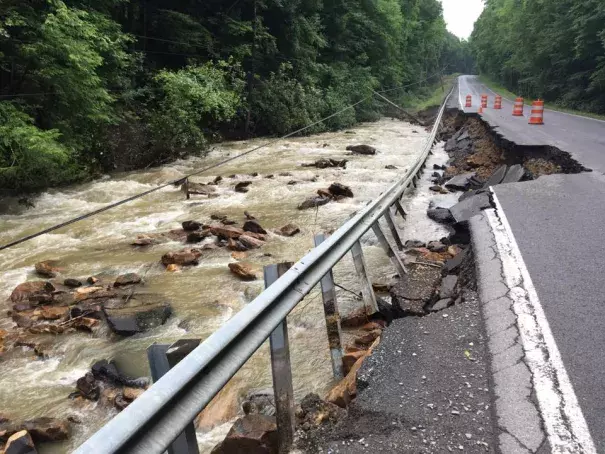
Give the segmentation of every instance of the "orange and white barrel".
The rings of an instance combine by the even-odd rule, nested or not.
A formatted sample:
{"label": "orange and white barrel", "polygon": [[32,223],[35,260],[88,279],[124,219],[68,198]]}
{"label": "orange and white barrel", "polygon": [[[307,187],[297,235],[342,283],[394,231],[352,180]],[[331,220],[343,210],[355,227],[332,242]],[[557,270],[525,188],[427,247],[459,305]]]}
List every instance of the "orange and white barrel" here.
{"label": "orange and white barrel", "polygon": [[524,99],[520,97],[519,97],[515,99],[515,101],[513,111],[513,116],[523,116],[524,103]]}
{"label": "orange and white barrel", "polygon": [[543,120],[544,108],[544,101],[540,100],[532,102],[531,113],[529,119],[529,124],[542,125],[544,124]]}
{"label": "orange and white barrel", "polygon": [[502,96],[496,94],[494,104],[494,109],[502,109]]}
{"label": "orange and white barrel", "polygon": [[484,94],[482,95],[481,96],[481,107],[483,108],[487,108],[488,106],[488,96]]}
{"label": "orange and white barrel", "polygon": [[466,102],[465,107],[468,108],[472,107],[472,97],[471,95],[467,95],[466,98]]}

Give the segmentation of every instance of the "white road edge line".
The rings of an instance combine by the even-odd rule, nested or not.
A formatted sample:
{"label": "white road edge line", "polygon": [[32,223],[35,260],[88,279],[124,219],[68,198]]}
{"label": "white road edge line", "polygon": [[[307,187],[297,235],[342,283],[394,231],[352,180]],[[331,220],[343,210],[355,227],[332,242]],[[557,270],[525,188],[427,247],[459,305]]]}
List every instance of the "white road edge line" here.
{"label": "white road edge line", "polygon": [[528,271],[505,214],[494,191],[492,189],[496,210],[485,210],[486,215],[495,237],[497,248],[502,260],[503,274],[507,285],[511,290],[509,295],[512,301],[525,354],[525,362],[531,371],[533,384],[552,453],[570,453],[597,454],[596,449],[552,333]]}

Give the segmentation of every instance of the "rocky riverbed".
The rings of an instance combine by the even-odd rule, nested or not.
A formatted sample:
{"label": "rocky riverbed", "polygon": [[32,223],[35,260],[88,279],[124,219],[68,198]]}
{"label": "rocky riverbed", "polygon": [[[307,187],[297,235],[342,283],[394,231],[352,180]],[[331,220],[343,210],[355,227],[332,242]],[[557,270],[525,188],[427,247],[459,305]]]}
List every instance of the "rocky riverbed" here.
{"label": "rocky riverbed", "polygon": [[[65,452],[75,447],[101,424],[138,396],[144,387],[99,379],[93,366],[107,360],[127,380],[149,376],[145,350],[152,342],[170,343],[184,337],[204,339],[262,290],[262,266],[273,263],[296,260],[313,247],[313,233],[332,231],[373,198],[415,159],[427,134],[422,128],[398,121],[382,120],[353,130],[285,141],[219,169],[220,173],[193,178],[188,201],[179,187],[170,187],[129,204],[3,252],[0,259],[3,275],[0,289],[2,300],[0,324],[4,346],[0,379],[2,417],[16,429],[39,417],[52,417],[67,426],[67,440],[48,444],[32,438],[42,452]],[[0,241],[4,243],[170,180],[258,145],[258,141],[224,143],[206,158],[181,161],[165,167],[109,177],[88,184],[44,193],[32,200],[35,207],[26,208],[13,201],[3,201],[4,214],[0,218]],[[315,292],[289,317],[295,391],[299,398],[312,391],[324,395],[331,387],[331,367],[320,300]],[[262,348],[197,420],[201,451],[209,452],[228,430],[248,392],[271,386],[267,350]],[[367,263],[377,284],[394,272],[373,236],[363,239]],[[354,292],[360,291],[348,256],[335,270],[335,281]],[[351,292],[337,291],[342,313],[352,313],[362,303]],[[411,212],[418,201],[411,196],[403,203]],[[426,239],[434,232],[425,231]]]}

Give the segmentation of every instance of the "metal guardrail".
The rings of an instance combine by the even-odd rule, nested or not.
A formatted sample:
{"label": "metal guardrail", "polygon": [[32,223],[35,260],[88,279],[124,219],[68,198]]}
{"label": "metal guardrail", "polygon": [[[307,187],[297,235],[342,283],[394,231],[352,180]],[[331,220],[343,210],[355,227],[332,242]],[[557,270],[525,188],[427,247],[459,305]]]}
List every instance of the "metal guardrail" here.
{"label": "metal guardrail", "polygon": [[[452,92],[450,90],[443,103],[422,152],[413,166],[397,181],[326,239],[316,238],[316,247],[277,278],[285,270],[275,265],[265,268],[265,283],[268,288],[165,374],[146,391],[78,448],[76,454],[99,454],[121,452],[148,454],[164,452],[259,347],[270,337],[274,382],[277,377],[287,377],[278,384],[274,383],[280,446],[280,452],[286,452],[289,447],[284,445],[291,441],[293,422],[292,386],[287,337],[286,317],[304,297],[321,281],[326,318],[337,313],[330,271],[348,251],[352,252],[356,270],[360,277],[366,307],[373,312],[377,310],[375,298],[366,272],[359,240],[371,227],[400,274],[405,273],[405,268],[396,251],[388,242],[378,221],[384,216],[397,244],[401,248],[398,234],[394,225],[390,208],[394,207],[402,217],[406,215],[399,200],[410,185],[415,185],[434,144],[446,104]],[[342,352],[338,355],[339,342],[331,343],[333,367],[336,376],[342,373],[342,367],[337,362],[342,360]]]}

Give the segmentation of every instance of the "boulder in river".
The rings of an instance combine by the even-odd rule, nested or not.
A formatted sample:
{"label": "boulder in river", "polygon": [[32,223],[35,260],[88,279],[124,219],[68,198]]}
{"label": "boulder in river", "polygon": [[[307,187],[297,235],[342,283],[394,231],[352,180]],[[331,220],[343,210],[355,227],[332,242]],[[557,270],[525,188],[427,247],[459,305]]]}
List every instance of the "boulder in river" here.
{"label": "boulder in river", "polygon": [[267,231],[255,220],[248,220],[244,223],[243,228],[244,232],[250,232],[262,234],[267,234]]}
{"label": "boulder in river", "polygon": [[243,182],[238,182],[235,186],[235,192],[243,193],[247,193],[249,191],[249,187],[252,183],[252,181],[241,181]]}
{"label": "boulder in river", "polygon": [[142,280],[140,276],[136,273],[127,273],[117,277],[114,283],[114,287],[118,287],[123,286],[136,284],[141,283]]}
{"label": "boulder in river", "polygon": [[183,185],[181,188],[182,191],[188,190],[189,194],[204,195],[208,195],[208,196],[212,195],[216,192],[216,188],[211,185],[206,185],[202,183],[189,182],[187,185]]}
{"label": "boulder in river", "polygon": [[42,417],[20,422],[8,421],[0,424],[0,441],[5,442],[14,434],[24,430],[28,431],[34,442],[49,442],[67,440],[69,437],[69,424],[65,421],[59,419],[47,417]]}
{"label": "boulder in river", "polygon": [[255,454],[277,454],[278,450],[277,441],[277,425],[274,417],[256,414],[251,414],[240,418],[235,422],[224,440],[212,449],[212,454],[234,454],[238,453]]}
{"label": "boulder in river", "polygon": [[38,275],[42,277],[51,278],[56,277],[59,270],[57,267],[58,261],[54,260],[48,260],[40,262],[35,264],[35,270]]}
{"label": "boulder in river", "polygon": [[280,235],[290,237],[300,233],[300,228],[294,224],[290,223],[286,225],[275,231]]}
{"label": "boulder in river", "polygon": [[244,233],[243,229],[238,228],[230,226],[223,226],[211,225],[210,228],[210,232],[221,239],[238,238]]}
{"label": "boulder in river", "polygon": [[147,331],[165,323],[172,313],[172,309],[170,304],[166,302],[142,299],[142,295],[137,295],[120,307],[110,307],[104,306],[102,310],[109,326],[114,333],[125,336]]}
{"label": "boulder in river", "polygon": [[326,204],[330,202],[331,199],[326,197],[316,196],[317,197],[312,197],[307,199],[300,204],[297,208],[300,210],[315,208]]}
{"label": "boulder in river", "polygon": [[354,197],[353,193],[350,187],[347,186],[340,183],[332,183],[328,189],[331,194],[336,197]]}
{"label": "boulder in river", "polygon": [[187,232],[199,230],[202,226],[203,225],[199,222],[191,220],[186,221],[182,222],[182,228]]}
{"label": "boulder in river", "polygon": [[231,272],[235,275],[243,280],[255,280],[257,277],[251,265],[247,263],[243,262],[237,262],[235,263],[229,263],[228,266]]}
{"label": "boulder in river", "polygon": [[350,145],[345,148],[349,151],[351,151],[355,154],[368,155],[375,155],[376,153],[376,148],[373,147],[368,145]]}
{"label": "boulder in river", "polygon": [[104,382],[136,388],[146,388],[149,384],[149,380],[145,377],[133,378],[124,374],[119,370],[115,361],[100,360],[94,363],[91,368],[91,372],[96,379]]}
{"label": "boulder in river", "polygon": [[10,436],[7,442],[4,450],[4,454],[38,454],[33,441],[30,435],[25,429],[21,431],[17,432]]}
{"label": "boulder in river", "polygon": [[320,169],[331,168],[346,168],[347,160],[337,160],[330,158],[322,158],[310,164],[302,164],[303,167],[315,167]]}
{"label": "boulder in river", "polygon": [[48,297],[52,301],[52,292],[56,289],[49,281],[30,281],[18,285],[13,291],[10,296],[11,302],[15,303],[30,300],[39,300],[42,298],[36,298],[39,296]]}
{"label": "boulder in river", "polygon": [[264,241],[258,239],[248,235],[241,235],[238,240],[246,249],[247,250],[252,249],[256,249],[261,247],[264,245]]}
{"label": "boulder in river", "polygon": [[169,252],[163,255],[161,259],[162,264],[165,266],[172,264],[183,266],[197,265],[199,259],[201,255],[200,251],[196,249],[182,249],[184,250],[173,252]]}
{"label": "boulder in river", "polygon": [[79,280],[72,278],[68,278],[64,280],[63,284],[67,287],[72,288],[76,288],[82,286],[82,282]]}
{"label": "boulder in river", "polygon": [[186,241],[188,243],[198,243],[202,241],[211,235],[211,233],[209,229],[205,229],[203,230],[198,230],[189,232],[187,236]]}

